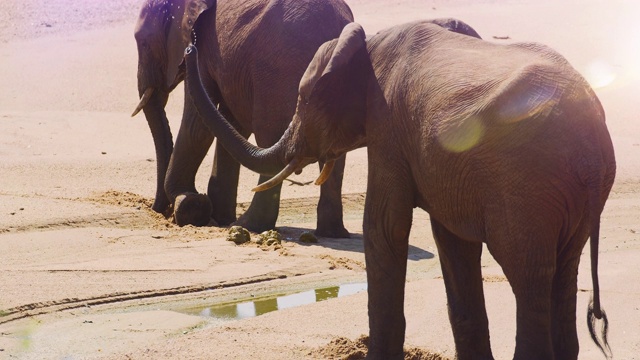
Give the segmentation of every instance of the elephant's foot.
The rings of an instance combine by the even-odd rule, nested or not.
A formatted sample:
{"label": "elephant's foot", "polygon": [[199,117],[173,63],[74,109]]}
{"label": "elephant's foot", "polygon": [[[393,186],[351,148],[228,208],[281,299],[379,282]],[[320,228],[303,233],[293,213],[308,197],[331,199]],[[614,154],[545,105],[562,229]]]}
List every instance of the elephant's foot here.
{"label": "elephant's foot", "polygon": [[240,217],[233,225],[237,226],[241,226],[252,232],[260,233],[264,231],[271,230],[275,228],[276,219],[265,219],[264,215],[261,216],[250,213],[248,211]]}
{"label": "elephant's foot", "polygon": [[[336,238],[350,238],[350,232],[344,227],[342,213],[342,206],[337,206],[333,207],[332,211],[321,210],[322,207],[319,204],[317,216],[318,216],[316,229],[314,233],[317,237]],[[325,209],[329,207],[324,206]]]}
{"label": "elephant's foot", "polygon": [[183,194],[176,197],[174,215],[177,225],[182,226],[188,225],[201,226],[205,226],[209,224],[211,217],[212,206],[208,196],[202,194],[191,193],[187,194]]}
{"label": "elephant's foot", "polygon": [[490,354],[486,355],[488,354],[468,353],[462,353],[458,352],[457,355],[456,359],[461,360],[471,359],[474,360],[494,360],[494,357]]}
{"label": "elephant's foot", "polygon": [[342,224],[338,225],[323,225],[319,224],[313,234],[319,237],[334,238],[350,238],[350,233]]}
{"label": "elephant's foot", "polygon": [[342,200],[339,192],[334,191],[330,192],[325,185],[323,185],[321,196],[317,208],[317,225],[314,234],[319,237],[336,238],[350,238],[350,232],[345,228],[343,220],[343,211]]}
{"label": "elephant's foot", "polygon": [[170,206],[170,202],[163,189],[162,193],[158,192],[156,195],[154,202],[151,208],[154,211],[161,214],[164,214],[169,207]]}
{"label": "elephant's foot", "polygon": [[[260,233],[261,232],[274,229],[275,227],[279,212],[279,198],[281,185],[280,185],[266,191],[255,193],[250,206],[245,212],[234,224],[241,226],[251,231]],[[260,175],[260,182],[268,181],[268,177]]]}
{"label": "elephant's foot", "polygon": [[215,221],[216,225],[216,226],[225,227],[233,225],[236,220],[236,218],[226,217],[219,218],[214,216],[213,218],[212,216],[212,221]]}
{"label": "elephant's foot", "polygon": [[401,352],[398,354],[393,354],[393,355],[383,352],[377,351],[370,349],[369,350],[368,354],[367,352],[366,360],[404,360],[404,354],[405,353]]}
{"label": "elephant's foot", "polygon": [[229,226],[237,220],[236,211],[236,205],[235,201],[230,201],[226,199],[214,199],[211,197],[211,193],[209,193],[209,198],[212,205],[212,211],[211,216],[216,223],[220,226]]}

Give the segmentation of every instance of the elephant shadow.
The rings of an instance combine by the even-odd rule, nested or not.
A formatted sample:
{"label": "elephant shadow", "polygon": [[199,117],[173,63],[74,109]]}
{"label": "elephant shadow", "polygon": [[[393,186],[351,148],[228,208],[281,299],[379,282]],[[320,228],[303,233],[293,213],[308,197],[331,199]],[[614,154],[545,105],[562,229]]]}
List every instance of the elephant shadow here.
{"label": "elephant shadow", "polygon": [[[282,226],[277,228],[284,241],[293,242],[301,246],[320,246],[334,250],[363,253],[364,251],[363,235],[358,233],[352,233],[350,238],[332,238],[318,237],[316,243],[307,243],[300,241],[300,235],[305,232],[309,232],[309,229],[286,226]],[[413,245],[409,245],[408,254],[408,260],[413,261],[417,261],[427,259],[433,259],[436,254]]]}

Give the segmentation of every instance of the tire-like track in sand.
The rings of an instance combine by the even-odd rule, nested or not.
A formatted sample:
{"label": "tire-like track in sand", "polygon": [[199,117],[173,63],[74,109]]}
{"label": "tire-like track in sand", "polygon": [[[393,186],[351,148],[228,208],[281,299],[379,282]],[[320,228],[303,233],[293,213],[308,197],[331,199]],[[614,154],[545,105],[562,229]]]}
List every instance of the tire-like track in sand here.
{"label": "tire-like track in sand", "polygon": [[[86,307],[109,304],[115,304],[138,300],[159,298],[178,295],[193,294],[209,291],[267,282],[286,278],[292,274],[279,271],[257,276],[213,283],[129,292],[119,292],[84,298],[68,298],[20,305],[0,311],[0,324],[6,323],[30,317]],[[74,201],[91,202],[122,207],[122,211],[63,219],[37,222],[26,225],[12,226],[0,229],[0,233],[12,233],[59,230],[88,227],[151,229],[164,228],[170,220],[151,211],[148,206],[152,201],[135,194],[112,191],[95,197],[84,199],[73,199]],[[281,199],[279,225],[311,221],[315,222],[317,198]],[[365,194],[349,194],[343,196],[344,218],[362,216]],[[250,204],[241,202],[238,206],[238,213],[242,213]]]}

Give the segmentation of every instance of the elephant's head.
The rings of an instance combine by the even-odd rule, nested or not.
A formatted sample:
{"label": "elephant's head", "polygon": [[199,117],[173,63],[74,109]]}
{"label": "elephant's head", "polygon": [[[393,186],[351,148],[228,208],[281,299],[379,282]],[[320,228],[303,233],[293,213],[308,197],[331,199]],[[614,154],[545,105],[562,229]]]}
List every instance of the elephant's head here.
{"label": "elephant's head", "polygon": [[450,31],[466,35],[480,39],[482,39],[481,37],[474,28],[462,21],[454,18],[436,18],[428,21]]}
{"label": "elephant's head", "polygon": [[300,172],[304,166],[319,160],[327,163],[315,184],[321,184],[327,179],[331,171],[334,160],[348,151],[365,145],[366,90],[369,78],[374,75],[367,51],[364,31],[360,25],[352,23],[344,28],[339,38],[325,43],[318,49],[301,80],[296,112],[291,123],[279,141],[268,149],[259,148],[247,142],[220,114],[212,104],[201,83],[199,74],[196,48],[190,45],[185,52],[187,88],[201,117],[207,126],[231,154],[243,165],[256,172],[267,175],[277,174],[273,178],[257,187],[254,191],[265,190],[278,184],[294,172]]}
{"label": "elephant's head", "polygon": [[140,102],[134,111],[132,117],[143,109],[149,124],[155,144],[158,170],[158,185],[154,210],[161,212],[170,204],[164,192],[164,180],[166,171],[173,148],[173,141],[165,111],[168,95],[184,79],[184,70],[180,68],[184,49],[191,41],[192,30],[197,19],[201,13],[215,5],[215,0],[146,0],[143,4],[135,30],[135,35],[138,51],[138,87]]}

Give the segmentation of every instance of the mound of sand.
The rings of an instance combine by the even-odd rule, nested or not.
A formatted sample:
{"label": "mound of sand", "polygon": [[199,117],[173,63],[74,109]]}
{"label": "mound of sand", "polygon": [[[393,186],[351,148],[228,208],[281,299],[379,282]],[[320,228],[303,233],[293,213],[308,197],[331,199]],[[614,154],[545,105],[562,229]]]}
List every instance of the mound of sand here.
{"label": "mound of sand", "polygon": [[[358,360],[365,359],[368,351],[368,336],[362,335],[354,341],[344,337],[337,337],[330,341],[328,344],[313,351],[311,355],[332,360]],[[418,348],[405,348],[404,360],[448,360],[450,359],[439,354]]]}

